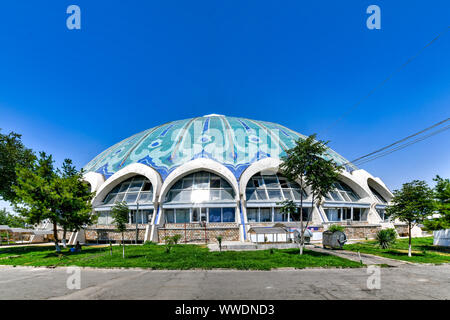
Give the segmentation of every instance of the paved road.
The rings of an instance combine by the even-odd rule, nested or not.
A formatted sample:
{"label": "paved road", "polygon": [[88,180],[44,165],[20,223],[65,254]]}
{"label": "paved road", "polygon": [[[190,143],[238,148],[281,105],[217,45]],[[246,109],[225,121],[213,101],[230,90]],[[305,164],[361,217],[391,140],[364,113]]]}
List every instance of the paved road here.
{"label": "paved road", "polygon": [[68,275],[67,268],[54,269],[0,266],[0,299],[450,299],[450,264],[437,266],[427,265],[404,265],[397,268],[381,268],[381,289],[369,290],[367,286],[367,269],[317,269],[262,271],[231,271],[227,270],[199,271],[169,271],[81,269],[81,290],[69,290],[66,285]]}

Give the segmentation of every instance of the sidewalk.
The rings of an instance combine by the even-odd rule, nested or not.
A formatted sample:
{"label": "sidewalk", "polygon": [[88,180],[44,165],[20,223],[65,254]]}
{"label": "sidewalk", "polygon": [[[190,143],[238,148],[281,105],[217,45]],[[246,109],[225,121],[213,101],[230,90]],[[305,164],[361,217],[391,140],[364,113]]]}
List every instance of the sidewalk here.
{"label": "sidewalk", "polygon": [[[407,264],[413,264],[413,263],[405,261],[396,260],[378,256],[362,253],[360,253],[360,258],[361,256],[362,263],[366,265],[383,264],[387,265],[391,267],[396,267]],[[317,246],[308,246],[307,249],[321,253],[329,254],[333,255],[353,261],[360,262],[359,256],[357,252],[342,250],[337,250],[325,249],[321,247]]]}

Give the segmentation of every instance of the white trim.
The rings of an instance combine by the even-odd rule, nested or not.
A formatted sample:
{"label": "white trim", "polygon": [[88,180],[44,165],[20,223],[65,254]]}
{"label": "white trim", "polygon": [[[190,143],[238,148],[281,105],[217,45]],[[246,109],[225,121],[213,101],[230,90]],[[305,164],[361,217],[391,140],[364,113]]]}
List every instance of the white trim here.
{"label": "white trim", "polygon": [[87,172],[87,173],[83,175],[83,180],[89,183],[91,187],[91,192],[96,192],[101,186],[105,181],[104,177],[102,174],[95,172]]}
{"label": "white trim", "polygon": [[102,184],[98,191],[96,196],[93,201],[93,206],[96,207],[102,205],[102,201],[106,196],[115,186],[128,179],[136,175],[140,175],[144,176],[149,179],[152,184],[153,190],[153,203],[156,199],[162,184],[161,178],[158,172],[152,168],[143,164],[138,163],[134,163],[127,166],[114,174]]}
{"label": "white trim", "polygon": [[159,197],[159,203],[163,203],[165,197],[167,193],[176,182],[186,176],[192,173],[201,171],[205,171],[213,173],[225,179],[232,187],[235,193],[235,201],[239,200],[239,193],[237,181],[232,172],[227,168],[223,165],[213,160],[204,158],[200,158],[188,162],[182,165],[169,174],[162,185]]}

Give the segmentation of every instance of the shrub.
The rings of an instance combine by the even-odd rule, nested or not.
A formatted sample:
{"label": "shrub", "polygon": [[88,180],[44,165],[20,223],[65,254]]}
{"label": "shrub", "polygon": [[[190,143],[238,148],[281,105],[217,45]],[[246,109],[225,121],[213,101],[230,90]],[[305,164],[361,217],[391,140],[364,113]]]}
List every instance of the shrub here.
{"label": "shrub", "polygon": [[172,237],[173,241],[176,246],[181,238],[181,235],[177,234],[173,236]]}
{"label": "shrub", "polygon": [[387,229],[379,230],[376,235],[376,239],[378,243],[382,249],[386,249],[388,248],[395,243],[397,235],[397,234],[395,230],[396,229],[391,228]]}
{"label": "shrub", "polygon": [[146,241],[145,240],[144,245],[156,245],[156,243],[152,241]]}
{"label": "shrub", "polygon": [[167,237],[164,237],[165,245],[165,251],[166,253],[170,253],[171,250],[174,244],[174,237],[169,236],[165,236]]}
{"label": "shrub", "polygon": [[331,225],[328,230],[328,231],[335,232],[337,231],[344,232],[345,228],[344,227],[340,225],[334,224],[335,225]]}

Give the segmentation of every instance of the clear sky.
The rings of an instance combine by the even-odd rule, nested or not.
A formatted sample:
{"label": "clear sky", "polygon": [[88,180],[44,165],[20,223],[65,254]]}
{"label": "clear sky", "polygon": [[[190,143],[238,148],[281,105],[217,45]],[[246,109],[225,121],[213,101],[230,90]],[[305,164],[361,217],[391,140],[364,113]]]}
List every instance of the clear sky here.
{"label": "clear sky", "polygon": [[[277,122],[304,134],[317,133],[319,138],[331,141],[330,146],[349,160],[370,152],[448,117],[450,112],[450,31],[440,38],[335,127],[326,132],[327,127],[450,24],[450,1],[378,1],[251,1],[139,1],[29,0],[25,1],[3,1],[0,7],[0,126],[3,132],[15,131],[22,134],[26,146],[53,154],[59,165],[64,158],[71,158],[79,168],[109,146],[133,134],[168,121],[214,113]],[[423,179],[431,183],[435,174],[450,177],[450,130],[422,142],[362,166],[394,189],[413,179]],[[81,30],[68,30],[66,26],[66,9],[71,3],[81,7]],[[381,30],[368,30],[366,9],[371,3],[381,7]]]}

